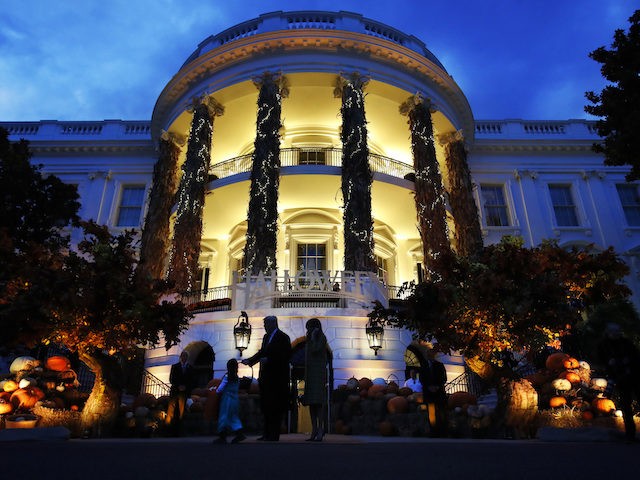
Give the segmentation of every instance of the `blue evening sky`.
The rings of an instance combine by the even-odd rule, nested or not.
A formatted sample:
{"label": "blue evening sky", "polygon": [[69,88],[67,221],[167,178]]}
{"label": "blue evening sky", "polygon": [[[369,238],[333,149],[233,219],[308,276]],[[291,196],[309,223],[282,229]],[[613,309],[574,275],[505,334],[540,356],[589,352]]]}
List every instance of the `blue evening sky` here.
{"label": "blue evening sky", "polygon": [[585,90],[600,90],[604,85],[597,63],[588,58],[588,53],[600,46],[610,46],[615,28],[628,28],[628,18],[640,5],[640,0],[343,0],[337,1],[279,0],[0,0],[0,121],[132,119],[148,121],[160,92],[203,38],[270,11],[305,10],[353,11],[382,22],[421,39],[440,60],[466,94],[476,119],[555,119],[590,118],[583,112]]}

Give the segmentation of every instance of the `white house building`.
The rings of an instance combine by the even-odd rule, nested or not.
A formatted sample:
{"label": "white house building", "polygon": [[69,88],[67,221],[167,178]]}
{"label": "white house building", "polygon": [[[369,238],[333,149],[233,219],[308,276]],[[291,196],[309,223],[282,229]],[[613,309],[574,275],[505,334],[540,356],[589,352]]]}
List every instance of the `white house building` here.
{"label": "white house building", "polygon": [[[423,352],[408,331],[385,328],[381,348],[373,354],[365,330],[373,299],[386,303],[403,283],[421,278],[425,262],[414,195],[416,182],[410,126],[400,107],[409,99],[429,101],[435,153],[445,199],[458,195],[459,180],[451,170],[450,145],[466,147],[466,157],[452,159],[468,167],[473,206],[477,207],[480,237],[485,244],[498,242],[503,235],[520,235],[528,247],[553,238],[562,246],[593,244],[602,250],[612,245],[632,267],[627,283],[639,298],[640,200],[638,185],[625,182],[626,169],[603,166],[603,158],[590,150],[597,138],[593,122],[583,120],[541,121],[475,119],[463,92],[421,40],[351,12],[271,12],[204,39],[169,81],[157,100],[151,120],[1,122],[12,138],[30,140],[34,163],[44,164],[44,170],[79,188],[82,217],[107,225],[115,232],[128,228],[151,229],[149,219],[161,197],[170,207],[162,220],[167,228],[148,232],[151,238],[164,242],[161,256],[151,259],[165,276],[183,250],[176,224],[186,208],[203,220],[201,238],[189,239],[195,243],[199,266],[183,289],[188,302],[202,302],[180,345],[168,351],[159,348],[146,351],[146,370],[166,382],[170,366],[185,347],[205,376],[224,370],[227,359],[238,356],[233,330],[244,310],[253,329],[245,356],[259,349],[264,315],[275,315],[296,346],[302,345],[305,321],[314,316],[321,320],[333,355],[334,383],[343,383],[352,376],[404,380],[407,365],[418,363]],[[373,178],[370,191],[375,272],[345,272],[345,202],[341,187],[344,146],[341,137],[343,100],[333,92],[340,77],[348,83],[355,72],[366,81],[362,89],[366,119],[365,145]],[[245,259],[254,146],[260,125],[258,98],[265,72],[273,73],[279,92],[280,122],[279,176],[274,271],[249,277]],[[454,247],[460,228],[450,201],[445,201],[446,231]],[[189,174],[206,190],[201,206],[185,192],[185,179]],[[449,380],[464,372],[462,360],[454,356],[446,358]],[[188,155],[202,159],[201,171],[188,170]],[[195,134],[203,127],[210,136]]]}

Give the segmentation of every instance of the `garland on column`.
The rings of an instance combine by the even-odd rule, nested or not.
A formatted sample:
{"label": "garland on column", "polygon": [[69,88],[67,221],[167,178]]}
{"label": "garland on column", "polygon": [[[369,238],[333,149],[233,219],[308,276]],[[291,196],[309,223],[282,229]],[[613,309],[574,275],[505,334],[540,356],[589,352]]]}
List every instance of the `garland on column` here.
{"label": "garland on column", "polygon": [[266,72],[253,82],[259,88],[256,135],[252,160],[251,182],[245,252],[247,270],[248,274],[269,273],[277,270],[276,253],[277,248],[278,214],[277,210],[278,200],[280,157],[281,99],[289,94],[286,79],[283,75]]}
{"label": "garland on column", "polygon": [[223,114],[224,108],[214,99],[210,97],[194,99],[192,108],[193,114],[187,150],[186,159],[182,167],[182,177],[176,201],[177,205],[176,219],[174,227],[172,248],[169,265],[168,279],[173,282],[177,291],[191,291],[197,279],[202,231],[202,218],[210,160],[210,154],[214,117]]}
{"label": "garland on column", "polygon": [[430,102],[419,95],[415,95],[406,100],[400,107],[400,113],[408,116],[408,122],[411,134],[412,149],[415,175],[415,198],[419,232],[422,240],[424,261],[427,276],[433,280],[438,280],[444,273],[438,265],[443,255],[451,253],[446,216],[444,189],[435,150]]}
{"label": "garland on column", "polygon": [[181,150],[180,146],[184,145],[185,139],[163,131],[159,144],[159,155],[154,167],[152,186],[149,198],[149,202],[141,239],[140,261],[136,270],[136,274],[139,281],[159,280],[163,278],[171,243],[170,234],[170,217],[178,186],[178,161]]}
{"label": "garland on column", "polygon": [[483,243],[478,211],[472,193],[472,184],[467,159],[466,151],[462,133],[458,132],[446,134],[439,137],[440,143],[444,145],[447,169],[449,173],[449,183],[450,187],[449,200],[456,230],[455,241],[457,253],[463,256],[475,256],[483,247]]}
{"label": "garland on column", "polygon": [[342,121],[341,135],[342,147],[342,193],[344,205],[343,217],[345,250],[344,259],[345,271],[376,271],[376,267],[374,255],[373,224],[371,208],[371,187],[373,178],[369,164],[369,154],[363,89],[369,81],[356,72],[346,77],[338,76],[333,94],[342,99],[341,111]]}

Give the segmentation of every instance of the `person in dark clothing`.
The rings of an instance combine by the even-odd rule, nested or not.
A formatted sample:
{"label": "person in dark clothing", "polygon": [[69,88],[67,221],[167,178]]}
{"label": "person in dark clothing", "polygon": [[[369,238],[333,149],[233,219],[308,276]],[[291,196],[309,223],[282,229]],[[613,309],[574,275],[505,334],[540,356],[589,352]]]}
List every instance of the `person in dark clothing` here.
{"label": "person in dark clothing", "polygon": [[165,423],[171,433],[176,435],[180,433],[180,429],[185,410],[186,402],[194,386],[195,374],[192,366],[188,361],[188,353],[184,350],[180,356],[180,361],[172,365],[169,380],[171,385],[170,392],[170,396]]}
{"label": "person in dark clothing", "polygon": [[242,361],[243,364],[252,366],[260,362],[260,368],[258,381],[260,390],[260,401],[264,422],[264,435],[257,440],[272,441],[278,441],[282,422],[289,405],[290,369],[289,364],[291,353],[291,344],[289,336],[278,329],[277,316],[268,316],[263,319],[266,333],[263,338],[262,345],[259,351],[249,358]]}
{"label": "person in dark clothing", "polygon": [[447,399],[445,389],[445,384],[447,379],[446,370],[443,363],[435,359],[435,351],[431,348],[427,356],[427,360],[421,365],[419,378],[422,385],[424,402],[427,406],[429,415],[430,433],[432,437],[441,437],[446,435],[446,429],[447,421],[446,417]]}
{"label": "person in dark clothing", "polygon": [[605,336],[598,346],[598,356],[606,371],[608,380],[615,383],[614,387],[619,396],[619,405],[622,412],[625,428],[625,436],[628,441],[636,441],[636,427],[634,422],[632,405],[634,397],[640,401],[640,351],[628,338],[624,337],[620,326],[615,323],[609,323],[605,330]]}

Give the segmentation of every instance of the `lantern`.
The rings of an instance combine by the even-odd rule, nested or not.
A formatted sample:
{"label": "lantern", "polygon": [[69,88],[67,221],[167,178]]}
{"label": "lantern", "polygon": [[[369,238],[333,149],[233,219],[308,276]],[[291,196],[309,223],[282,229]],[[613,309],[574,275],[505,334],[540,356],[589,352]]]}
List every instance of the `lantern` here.
{"label": "lantern", "polygon": [[242,356],[242,352],[247,348],[250,341],[251,333],[251,325],[249,324],[247,312],[243,311],[242,310],[236,324],[233,329],[235,344],[236,349],[240,351],[240,356]]}
{"label": "lantern", "polygon": [[384,335],[384,329],[380,323],[376,320],[372,318],[368,323],[365,330],[367,338],[370,348],[374,350],[374,354],[377,356],[378,350],[382,348],[382,343]]}

